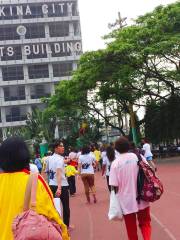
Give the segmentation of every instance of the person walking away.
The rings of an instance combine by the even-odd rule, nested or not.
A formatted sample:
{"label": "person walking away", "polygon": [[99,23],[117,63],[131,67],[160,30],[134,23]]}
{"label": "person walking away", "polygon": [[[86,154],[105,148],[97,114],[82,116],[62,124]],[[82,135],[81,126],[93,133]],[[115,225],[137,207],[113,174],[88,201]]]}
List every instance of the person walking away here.
{"label": "person walking away", "polygon": [[76,149],[72,148],[70,148],[70,151],[69,156],[70,162],[68,164],[75,167],[77,170],[78,164],[78,153]]}
{"label": "person walking away", "polygon": [[98,146],[93,147],[95,148],[93,152],[97,163],[97,169],[99,172],[102,168],[102,163],[101,152],[98,147]]}
{"label": "person walking away", "polygon": [[75,176],[76,174],[77,176],[78,172],[74,166],[68,164],[65,168],[65,174],[67,178],[69,186],[70,196],[75,196],[76,190]]}
{"label": "person walking away", "polygon": [[111,165],[115,158],[115,152],[113,147],[112,146],[108,146],[106,150],[106,153],[103,158],[102,174],[103,177],[105,173],[106,174],[107,184],[107,185],[110,193],[111,189],[111,188],[109,184],[109,179],[110,169]]}
{"label": "person walking away", "polygon": [[54,154],[48,158],[46,173],[48,174],[49,184],[50,187],[52,191],[54,198],[59,197],[60,197],[62,203],[63,211],[63,220],[69,230],[71,228],[70,223],[70,215],[69,196],[69,186],[65,175],[64,156],[63,158],[64,150],[64,146],[62,141],[56,140],[52,146],[53,148]]}
{"label": "person walking away", "polygon": [[103,161],[103,159],[106,155],[106,149],[108,146],[109,145],[104,145],[100,148],[102,161]]}
{"label": "person walking away", "polygon": [[138,240],[137,229],[137,223],[136,217],[137,217],[142,234],[144,240],[151,240],[151,223],[150,210],[149,203],[141,200],[139,203],[137,200],[137,178],[139,169],[138,164],[138,157],[133,153],[129,153],[130,147],[129,141],[124,137],[120,137],[115,143],[115,148],[120,154],[112,163],[110,171],[109,184],[116,189],[117,195],[119,199],[124,217],[126,227],[129,240]]}
{"label": "person walking away", "polygon": [[157,169],[155,164],[153,160],[153,155],[151,151],[151,147],[147,139],[142,139],[143,149],[143,154],[146,159],[151,167],[156,171]]}
{"label": "person walking away", "polygon": [[78,165],[78,169],[81,176],[82,181],[84,185],[85,195],[86,195],[87,203],[90,203],[90,189],[94,197],[93,198],[95,204],[97,202],[96,195],[95,186],[94,173],[94,169],[93,165],[96,165],[96,160],[94,156],[90,151],[90,147],[86,146],[82,148],[81,156],[80,154]]}
{"label": "person walking away", "polygon": [[[12,223],[16,216],[22,213],[24,209],[23,209],[26,187],[30,177],[29,165],[30,163],[30,154],[27,146],[23,140],[17,137],[13,137],[5,140],[0,147],[0,168],[3,170],[0,174],[0,240],[13,240]],[[66,225],[63,222],[56,210],[53,203],[53,197],[51,191],[41,175],[38,175],[38,179],[36,197],[36,206],[35,211],[39,214],[46,216],[48,219],[53,220],[61,226],[63,240],[69,240],[69,238]]]}
{"label": "person walking away", "polygon": [[40,156],[41,155],[37,154],[35,159],[34,162],[37,167],[40,174],[41,174],[42,169],[42,165],[41,161]]}
{"label": "person walking away", "polygon": [[[76,180],[75,175],[79,172],[77,171],[78,165],[78,153],[76,149],[71,147],[70,150],[69,156],[69,160],[68,165],[66,171],[67,169],[67,174],[66,172],[68,179],[70,194],[72,196],[74,196],[76,192]],[[71,166],[73,167],[70,167]]]}

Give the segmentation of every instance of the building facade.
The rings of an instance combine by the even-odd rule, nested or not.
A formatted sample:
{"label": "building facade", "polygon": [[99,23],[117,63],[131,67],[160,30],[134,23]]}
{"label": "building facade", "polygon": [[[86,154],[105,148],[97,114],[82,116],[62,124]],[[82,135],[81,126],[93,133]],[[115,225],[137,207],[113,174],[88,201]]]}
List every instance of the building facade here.
{"label": "building facade", "polygon": [[77,0],[0,0],[0,111],[0,127],[3,131],[4,136],[8,127],[18,127],[26,124],[27,113],[31,113],[33,109],[37,108],[41,109],[45,106],[41,102],[41,98],[51,96],[55,91],[55,87],[60,81],[65,79],[70,80],[72,71],[77,68],[77,62],[82,52],[82,47],[80,25],[80,20]]}

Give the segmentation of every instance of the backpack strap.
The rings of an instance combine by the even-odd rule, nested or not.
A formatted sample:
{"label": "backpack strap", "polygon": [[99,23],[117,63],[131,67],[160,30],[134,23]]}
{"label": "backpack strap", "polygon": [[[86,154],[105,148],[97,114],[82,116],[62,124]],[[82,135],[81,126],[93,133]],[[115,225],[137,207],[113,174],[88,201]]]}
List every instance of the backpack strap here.
{"label": "backpack strap", "polygon": [[138,158],[138,162],[137,164],[139,167],[137,179],[137,196],[136,201],[137,199],[138,204],[140,204],[141,194],[143,186],[144,180],[144,175],[143,171],[140,167],[140,162],[143,161],[141,155],[142,154],[136,154],[137,158]]}
{"label": "backpack strap", "polygon": [[34,174],[33,173],[32,182],[31,193],[31,197],[30,208],[31,208],[35,209],[36,205],[36,197],[37,189],[38,177],[38,173]]}
{"label": "backpack strap", "polygon": [[[138,163],[141,161],[142,161],[142,158],[140,153],[136,154],[137,157],[138,157]],[[139,165],[139,164],[138,164]]]}
{"label": "backpack strap", "polygon": [[24,206],[23,211],[28,211],[31,207],[33,210],[36,206],[36,195],[37,189],[38,175],[36,172],[35,174],[31,174],[27,183],[25,195],[24,202]]}

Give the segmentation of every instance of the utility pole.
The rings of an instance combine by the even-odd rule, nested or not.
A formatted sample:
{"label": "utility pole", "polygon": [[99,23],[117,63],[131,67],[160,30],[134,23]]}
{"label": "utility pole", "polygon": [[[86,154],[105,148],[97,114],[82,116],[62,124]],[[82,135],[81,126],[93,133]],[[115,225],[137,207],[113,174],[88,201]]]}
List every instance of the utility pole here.
{"label": "utility pole", "polygon": [[[133,110],[133,105],[130,101],[129,106],[130,119],[131,124],[133,139],[133,141],[137,146],[138,142],[136,128],[135,114]],[[111,24],[110,22],[108,25],[108,26],[110,29],[116,27],[117,25],[120,30],[121,30],[128,24],[126,23],[127,17],[123,18],[122,19],[121,14],[122,13],[118,12],[118,18],[115,23]]]}

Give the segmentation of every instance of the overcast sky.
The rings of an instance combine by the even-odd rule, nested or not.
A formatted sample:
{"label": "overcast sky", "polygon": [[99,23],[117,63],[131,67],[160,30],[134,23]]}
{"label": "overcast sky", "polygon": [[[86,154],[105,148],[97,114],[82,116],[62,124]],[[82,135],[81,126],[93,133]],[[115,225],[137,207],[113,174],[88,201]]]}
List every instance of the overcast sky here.
{"label": "overcast sky", "polygon": [[81,19],[81,24],[83,43],[83,50],[86,51],[96,50],[104,47],[104,41],[100,38],[109,32],[108,23],[114,23],[118,15],[118,11],[122,12],[121,13],[122,17],[128,17],[129,20],[145,13],[153,10],[157,6],[161,4],[166,5],[166,4],[176,2],[176,0],[79,0],[79,7]]}

